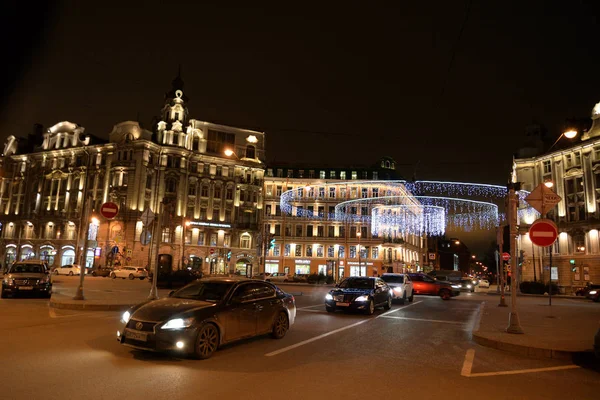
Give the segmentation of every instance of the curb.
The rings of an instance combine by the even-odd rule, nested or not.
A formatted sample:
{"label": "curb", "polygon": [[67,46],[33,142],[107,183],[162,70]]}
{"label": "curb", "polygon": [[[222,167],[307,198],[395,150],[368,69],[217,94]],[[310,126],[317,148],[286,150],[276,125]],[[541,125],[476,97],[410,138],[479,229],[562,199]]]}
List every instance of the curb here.
{"label": "curb", "polygon": [[539,358],[546,358],[564,360],[571,360],[575,354],[591,352],[591,350],[585,351],[567,351],[535,347],[531,346],[518,345],[504,342],[503,341],[491,339],[480,335],[477,331],[472,331],[472,339],[478,344],[483,346],[524,356]]}
{"label": "curb", "polygon": [[83,303],[69,303],[57,301],[50,300],[49,305],[50,308],[61,309],[77,310],[92,311],[124,311],[128,309],[138,303],[118,304],[94,304],[82,302]]}
{"label": "curb", "polygon": [[[591,300],[583,296],[556,295],[553,295],[552,298],[567,299],[587,301],[591,301]],[[517,297],[525,297],[540,298],[544,298],[548,299],[549,297],[548,295],[532,294],[527,294],[519,293],[518,292]],[[492,292],[487,292],[487,295],[496,296],[500,296],[500,293]],[[505,292],[505,296],[506,298],[510,297],[510,292]]]}

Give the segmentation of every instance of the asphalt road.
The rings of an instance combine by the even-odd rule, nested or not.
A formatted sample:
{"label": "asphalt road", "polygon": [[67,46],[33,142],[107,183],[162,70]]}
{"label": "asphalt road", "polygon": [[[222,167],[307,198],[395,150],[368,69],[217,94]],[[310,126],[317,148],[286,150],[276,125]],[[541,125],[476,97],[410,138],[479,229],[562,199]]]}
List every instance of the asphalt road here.
{"label": "asphalt road", "polygon": [[46,299],[0,299],[0,399],[176,399],[203,398],[226,399],[374,399],[378,398],[411,399],[454,398],[459,399],[593,399],[600,393],[600,373],[594,369],[571,367],[566,361],[530,359],[479,346],[470,341],[470,332],[477,319],[483,294],[464,294],[447,302],[435,297],[416,296],[413,304],[396,305],[388,312],[378,310],[374,316],[325,312],[322,303],[326,289],[301,286],[281,286],[285,290],[296,294],[298,313],[296,323],[283,340],[261,337],[226,346],[208,360],[179,359],[166,355],[135,351],[118,344],[115,335],[120,323],[118,313],[48,310]]}

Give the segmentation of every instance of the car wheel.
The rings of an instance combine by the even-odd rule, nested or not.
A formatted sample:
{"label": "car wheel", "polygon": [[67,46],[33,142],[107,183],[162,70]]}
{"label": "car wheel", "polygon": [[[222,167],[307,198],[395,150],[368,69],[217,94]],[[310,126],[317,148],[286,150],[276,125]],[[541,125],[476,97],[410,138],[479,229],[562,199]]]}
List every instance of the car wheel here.
{"label": "car wheel", "polygon": [[442,299],[445,300],[449,300],[451,298],[451,294],[449,290],[444,289],[442,290],[441,290],[439,294]]}
{"label": "car wheel", "polygon": [[128,278],[131,280],[135,279],[134,275],[133,274],[129,274]]}
{"label": "car wheel", "polygon": [[92,271],[92,276],[96,277],[97,275],[95,271],[93,273]]}
{"label": "car wheel", "polygon": [[413,302],[414,298],[414,292],[411,292],[411,295],[408,299],[409,302]]}
{"label": "car wheel", "polygon": [[475,289],[471,289],[471,293],[474,293],[475,291]]}
{"label": "car wheel", "polygon": [[113,279],[116,279],[116,274],[112,273],[111,273],[110,277]]}
{"label": "car wheel", "polygon": [[372,299],[370,299],[365,312],[367,315],[371,315],[374,313],[375,309],[375,305]]}
{"label": "car wheel", "polygon": [[403,297],[402,299],[399,299],[399,304],[403,305],[404,303],[405,305],[406,299],[406,292],[404,292]]}
{"label": "car wheel", "polygon": [[145,277],[141,277],[138,279],[143,280],[145,279]]}
{"label": "car wheel", "polygon": [[70,271],[68,275],[71,276],[73,276],[74,275],[72,271]]}
{"label": "car wheel", "polygon": [[388,296],[388,300],[387,301],[384,305],[384,310],[388,310],[391,309],[392,303],[392,297],[390,296]]}
{"label": "car wheel", "polygon": [[332,313],[336,311],[336,308],[334,307],[326,306],[326,311],[330,313]]}
{"label": "car wheel", "polygon": [[286,313],[282,311],[278,315],[274,323],[274,324],[271,336],[276,339],[280,339],[284,337],[289,329],[289,321]]}
{"label": "car wheel", "polygon": [[195,347],[195,354],[197,358],[202,359],[206,359],[210,358],[217,349],[219,344],[219,334],[217,328],[212,324],[204,324],[200,329],[196,340]]}

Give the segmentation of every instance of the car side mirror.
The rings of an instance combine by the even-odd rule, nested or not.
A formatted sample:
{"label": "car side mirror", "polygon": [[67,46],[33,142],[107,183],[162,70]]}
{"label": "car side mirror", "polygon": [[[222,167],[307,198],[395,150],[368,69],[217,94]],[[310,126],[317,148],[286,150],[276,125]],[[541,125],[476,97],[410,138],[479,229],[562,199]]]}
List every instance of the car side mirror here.
{"label": "car side mirror", "polygon": [[168,294],[168,297],[172,297],[172,295],[176,292],[174,290],[172,291]]}

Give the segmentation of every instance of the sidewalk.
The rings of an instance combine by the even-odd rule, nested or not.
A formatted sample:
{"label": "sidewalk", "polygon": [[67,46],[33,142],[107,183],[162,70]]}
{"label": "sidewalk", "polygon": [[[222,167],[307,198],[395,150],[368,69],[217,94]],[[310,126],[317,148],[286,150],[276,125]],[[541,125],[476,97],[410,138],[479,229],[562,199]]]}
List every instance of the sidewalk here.
{"label": "sidewalk", "polygon": [[600,305],[591,302],[585,303],[562,299],[553,300],[553,305],[548,307],[548,299],[533,297],[520,297],[517,304],[520,323],[525,334],[510,334],[505,332],[509,323],[510,305],[510,297],[506,296],[507,307],[498,307],[499,298],[492,298],[484,302],[481,312],[481,319],[472,332],[474,341],[481,345],[533,357],[571,359],[574,354],[593,351],[594,336],[600,327]]}
{"label": "sidewalk", "polygon": [[[60,288],[53,291],[49,304],[50,307],[60,309],[84,310],[89,311],[123,311],[136,304],[142,303],[148,299],[149,291],[149,285],[147,290],[113,290],[107,289],[103,290],[91,289],[84,289],[84,294],[85,300],[72,300],[77,290],[73,288]],[[167,297],[171,290],[158,289],[159,298]]]}

